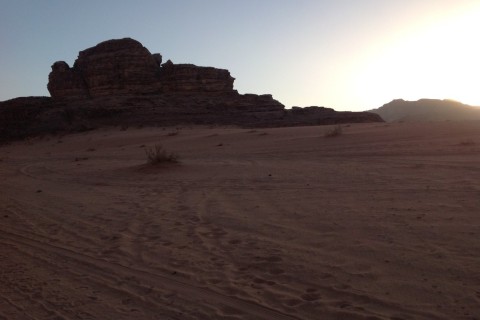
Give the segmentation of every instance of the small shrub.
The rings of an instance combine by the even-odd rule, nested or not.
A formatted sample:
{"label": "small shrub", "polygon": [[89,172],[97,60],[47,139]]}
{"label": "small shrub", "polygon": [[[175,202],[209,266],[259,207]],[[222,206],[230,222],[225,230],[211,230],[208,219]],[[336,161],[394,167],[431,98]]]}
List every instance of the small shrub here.
{"label": "small shrub", "polygon": [[336,125],[336,126],[332,128],[325,132],[324,136],[327,137],[327,138],[340,136],[343,132],[341,125]]}
{"label": "small shrub", "polygon": [[178,160],[178,155],[174,153],[169,152],[162,147],[161,145],[157,144],[155,146],[151,147],[147,147],[146,146],[145,151],[147,158],[147,162],[154,165],[158,164],[167,163],[176,163],[180,160]]}

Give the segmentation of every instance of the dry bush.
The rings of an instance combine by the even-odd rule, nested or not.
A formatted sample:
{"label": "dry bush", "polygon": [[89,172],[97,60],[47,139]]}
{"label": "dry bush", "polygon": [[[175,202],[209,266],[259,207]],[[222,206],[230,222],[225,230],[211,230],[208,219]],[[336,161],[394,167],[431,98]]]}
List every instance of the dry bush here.
{"label": "dry bush", "polygon": [[343,131],[341,125],[337,125],[325,132],[324,137],[330,138],[331,137],[336,137],[342,135]]}
{"label": "dry bush", "polygon": [[170,152],[169,152],[163,148],[164,147],[156,143],[156,145],[148,147],[145,148],[145,152],[147,157],[147,161],[148,163],[153,165],[165,163],[177,163],[179,162],[178,155],[174,153]]}

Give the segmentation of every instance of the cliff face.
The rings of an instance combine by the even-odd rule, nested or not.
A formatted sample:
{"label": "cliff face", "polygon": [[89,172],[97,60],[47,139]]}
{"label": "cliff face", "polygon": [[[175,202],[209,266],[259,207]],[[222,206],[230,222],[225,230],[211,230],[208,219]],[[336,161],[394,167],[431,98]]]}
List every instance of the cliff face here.
{"label": "cliff face", "polygon": [[89,94],[87,86],[81,74],[77,71],[69,67],[67,63],[63,61],[57,61],[52,66],[52,71],[49,76],[49,82],[47,87],[53,99],[84,99],[89,98]]}
{"label": "cliff face", "polygon": [[55,62],[49,75],[48,89],[52,97],[31,97],[14,99],[0,103],[0,142],[47,133],[77,131],[109,125],[144,125],[163,126],[185,124],[209,124],[271,127],[276,126],[313,125],[352,122],[372,122],[383,121],[379,116],[371,113],[361,113],[337,112],[332,109],[313,107],[288,110],[270,95],[239,94],[233,87],[234,79],[227,70],[210,67],[200,67],[190,64],[174,64],[170,60],[162,64],[162,57],[159,53],[152,54],[136,40],[127,38],[103,42],[91,48],[81,51],[72,68],[64,61]]}
{"label": "cliff face", "polygon": [[79,53],[78,58],[75,62],[73,68],[84,80],[90,96],[93,97],[131,93],[147,93],[156,91],[156,77],[159,70],[159,66],[150,52],[137,41],[130,39],[122,39],[120,40],[112,40],[103,42],[91,48],[84,50]]}
{"label": "cliff face", "polygon": [[115,95],[196,92],[233,92],[233,79],[227,70],[205,67],[200,67],[190,64],[173,64],[170,60],[161,65],[162,58],[160,54],[152,54],[136,40],[127,38],[122,39],[105,41],[91,48],[81,51],[72,69],[63,61],[55,62],[52,66],[52,71],[49,76],[48,90],[53,98],[57,100],[75,100]]}
{"label": "cliff face", "polygon": [[187,92],[234,93],[233,86],[234,78],[231,77],[228,70],[218,69],[211,67],[200,67],[190,64],[174,64],[169,60],[161,67],[160,74],[161,91],[166,93]]}

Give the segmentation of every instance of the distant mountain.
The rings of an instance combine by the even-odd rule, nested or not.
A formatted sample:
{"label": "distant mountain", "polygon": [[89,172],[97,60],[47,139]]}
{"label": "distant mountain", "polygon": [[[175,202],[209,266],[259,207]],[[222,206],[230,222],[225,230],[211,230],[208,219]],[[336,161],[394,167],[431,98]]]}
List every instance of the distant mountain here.
{"label": "distant mountain", "polygon": [[408,121],[406,122],[425,121],[465,120],[480,120],[480,107],[475,107],[451,100],[425,99],[421,99],[417,101],[406,101],[401,99],[397,99],[390,102],[377,109],[369,110],[370,112],[378,114],[387,122]]}

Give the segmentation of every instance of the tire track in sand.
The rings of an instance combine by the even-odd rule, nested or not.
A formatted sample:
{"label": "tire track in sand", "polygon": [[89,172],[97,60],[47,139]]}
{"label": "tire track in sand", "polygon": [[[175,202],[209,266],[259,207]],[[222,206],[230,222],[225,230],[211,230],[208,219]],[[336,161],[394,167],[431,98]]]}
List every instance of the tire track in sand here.
{"label": "tire track in sand", "polygon": [[1,229],[0,238],[2,242],[14,245],[21,245],[49,253],[52,253],[62,258],[66,263],[70,264],[76,268],[83,266],[99,274],[111,275],[113,273],[126,276],[134,277],[147,283],[154,284],[160,287],[197,299],[202,298],[211,300],[235,310],[240,314],[249,315],[256,319],[269,319],[290,320],[298,318],[267,307],[234,297],[221,294],[205,288],[199,287],[162,275],[157,274],[144,270],[135,269],[118,264],[99,259],[61,247],[39,241],[25,236]]}

